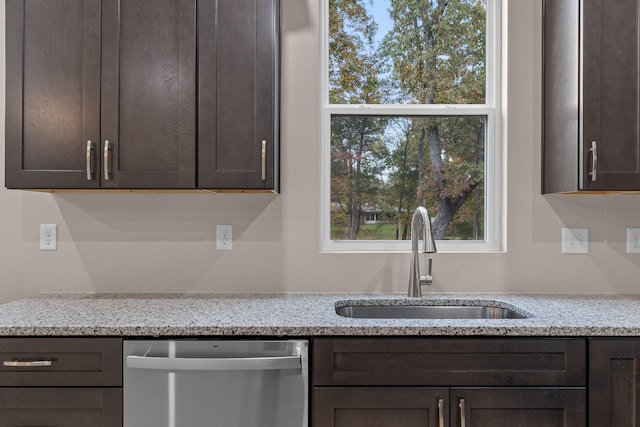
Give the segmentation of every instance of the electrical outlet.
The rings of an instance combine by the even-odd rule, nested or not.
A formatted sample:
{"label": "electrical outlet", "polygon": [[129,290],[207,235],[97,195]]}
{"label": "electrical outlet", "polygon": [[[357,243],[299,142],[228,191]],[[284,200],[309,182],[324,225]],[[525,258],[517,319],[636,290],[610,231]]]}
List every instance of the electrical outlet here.
{"label": "electrical outlet", "polygon": [[640,253],[640,228],[627,228],[627,253]]}
{"label": "electrical outlet", "polygon": [[589,244],[588,229],[584,228],[562,228],[562,254],[589,254]]}
{"label": "electrical outlet", "polygon": [[216,249],[219,250],[229,250],[229,251],[233,249],[233,225],[218,224],[216,230]]}
{"label": "electrical outlet", "polygon": [[40,224],[40,250],[45,251],[53,251],[57,250],[57,224]]}

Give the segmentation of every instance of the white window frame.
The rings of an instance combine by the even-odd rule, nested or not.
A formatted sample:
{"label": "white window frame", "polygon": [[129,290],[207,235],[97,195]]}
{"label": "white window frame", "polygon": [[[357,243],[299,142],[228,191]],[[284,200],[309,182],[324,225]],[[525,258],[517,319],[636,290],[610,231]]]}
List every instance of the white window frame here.
{"label": "white window frame", "polygon": [[[503,252],[503,182],[501,106],[502,92],[502,0],[487,0],[487,30],[486,37],[487,61],[486,104],[391,105],[329,104],[329,0],[320,0],[320,31],[321,105],[322,113],[320,151],[320,197],[320,252],[410,252],[410,240],[331,240],[331,168],[330,149],[331,115],[345,115],[444,116],[470,115],[487,117],[485,157],[485,206],[484,225],[486,240],[439,240],[435,243],[439,252]],[[434,215],[430,213],[433,221]]]}

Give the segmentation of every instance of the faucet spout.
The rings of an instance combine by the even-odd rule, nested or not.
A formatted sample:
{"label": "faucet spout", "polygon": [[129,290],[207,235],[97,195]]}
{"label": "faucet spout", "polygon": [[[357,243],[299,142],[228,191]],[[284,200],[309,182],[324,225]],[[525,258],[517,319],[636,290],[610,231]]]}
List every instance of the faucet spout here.
{"label": "faucet spout", "polygon": [[410,273],[408,295],[410,297],[422,297],[421,285],[432,285],[432,278],[431,273],[432,261],[430,258],[428,265],[428,273],[425,277],[420,275],[420,270],[418,254],[418,240],[422,239],[423,243],[422,253],[437,253],[435,241],[433,236],[432,225],[427,210],[420,205],[414,212],[412,220],[411,239],[411,254]]}

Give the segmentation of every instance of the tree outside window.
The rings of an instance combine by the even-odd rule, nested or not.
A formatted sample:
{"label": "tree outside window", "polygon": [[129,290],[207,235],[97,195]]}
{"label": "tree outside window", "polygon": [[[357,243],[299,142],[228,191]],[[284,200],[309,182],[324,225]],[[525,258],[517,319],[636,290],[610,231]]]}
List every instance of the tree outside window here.
{"label": "tree outside window", "polygon": [[[410,223],[413,210],[420,205],[426,206],[432,218],[435,237],[439,240],[486,240],[486,169],[488,129],[493,120],[496,98],[487,76],[487,34],[488,0],[328,0],[328,54],[327,95],[328,138],[330,161],[330,189],[329,194],[330,240],[405,240],[410,238]],[[377,221],[366,220],[376,214]]]}

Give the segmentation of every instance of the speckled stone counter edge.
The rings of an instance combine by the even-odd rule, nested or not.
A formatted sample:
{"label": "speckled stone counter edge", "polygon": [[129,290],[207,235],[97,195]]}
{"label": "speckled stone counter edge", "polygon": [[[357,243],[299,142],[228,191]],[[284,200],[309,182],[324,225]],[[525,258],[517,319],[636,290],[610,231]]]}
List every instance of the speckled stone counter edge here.
{"label": "speckled stone counter edge", "polygon": [[[411,299],[401,295],[375,294],[285,294],[47,294],[0,305],[0,336],[119,336],[148,337],[259,336],[569,336],[640,336],[640,295],[447,294],[430,294],[421,299]],[[415,304],[438,305],[454,304],[469,305],[491,304],[515,310],[530,317],[523,319],[456,320],[448,319],[356,319],[339,316],[335,311],[336,306],[354,304],[399,305]]]}

